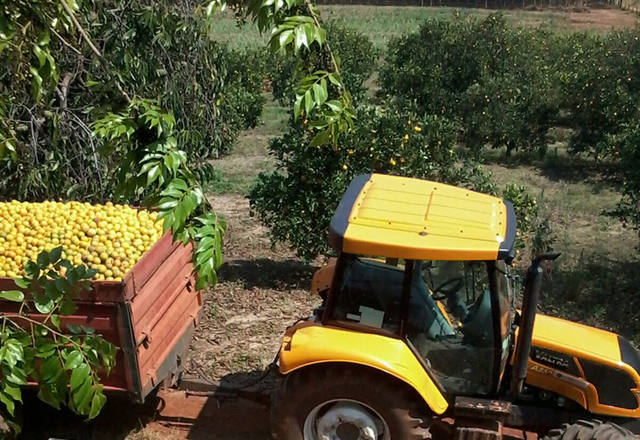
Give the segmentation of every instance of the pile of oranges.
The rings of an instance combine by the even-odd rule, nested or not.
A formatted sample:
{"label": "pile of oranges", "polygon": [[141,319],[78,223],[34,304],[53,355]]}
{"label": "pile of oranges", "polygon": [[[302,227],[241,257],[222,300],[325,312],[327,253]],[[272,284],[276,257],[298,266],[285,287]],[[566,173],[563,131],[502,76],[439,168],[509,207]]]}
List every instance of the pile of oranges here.
{"label": "pile of oranges", "polygon": [[17,277],[23,275],[24,266],[29,259],[35,261],[40,252],[62,246],[63,250],[62,257],[77,265],[84,264],[97,270],[96,280],[120,281],[122,278],[162,235],[162,222],[155,223],[157,214],[123,205],[116,205],[108,202],[104,205],[94,205],[78,202],[54,202],[32,203],[12,201],[0,203],[0,277]]}

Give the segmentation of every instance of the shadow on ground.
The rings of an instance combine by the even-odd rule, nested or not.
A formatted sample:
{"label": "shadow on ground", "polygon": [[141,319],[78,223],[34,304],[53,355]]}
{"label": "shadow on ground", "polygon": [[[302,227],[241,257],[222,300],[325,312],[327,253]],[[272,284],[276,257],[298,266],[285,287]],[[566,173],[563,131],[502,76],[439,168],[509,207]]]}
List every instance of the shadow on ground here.
{"label": "shadow on ground", "polygon": [[230,374],[222,380],[221,385],[230,389],[217,388],[205,383],[200,388],[192,386],[192,393],[176,390],[160,390],[156,396],[150,397],[144,405],[134,405],[128,399],[111,397],[99,417],[89,423],[68,411],[58,411],[41,402],[33,395],[26,396],[22,439],[47,440],[178,440],[186,439],[201,440],[265,440],[269,439],[269,397],[273,384],[263,380],[258,386],[230,391],[239,385],[251,383],[263,375],[262,371]]}
{"label": "shadow on ground", "polygon": [[24,405],[21,409],[23,414],[23,432],[19,438],[23,439],[44,440],[53,439],[76,440],[123,440],[132,432],[144,426],[148,421],[153,419],[159,400],[152,397],[143,405],[137,405],[122,397],[110,397],[101,414],[94,420],[88,422],[82,417],[76,415],[67,410],[56,410],[38,400],[34,393],[25,393]]}
{"label": "shadow on ground", "polygon": [[317,268],[292,259],[274,261],[266,258],[252,260],[231,260],[223,264],[219,270],[219,277],[221,281],[241,281],[246,289],[259,288],[276,289],[280,290],[291,289],[298,289],[309,290],[313,273]]}
{"label": "shadow on ground", "polygon": [[186,429],[185,438],[196,440],[213,439],[236,440],[248,439],[265,440],[269,439],[269,408],[271,391],[275,388],[274,375],[265,376],[266,371],[250,371],[230,374],[221,379],[219,386],[198,381],[182,384],[189,391],[162,391],[159,396],[163,401],[163,407],[156,418],[154,424],[165,429]]}

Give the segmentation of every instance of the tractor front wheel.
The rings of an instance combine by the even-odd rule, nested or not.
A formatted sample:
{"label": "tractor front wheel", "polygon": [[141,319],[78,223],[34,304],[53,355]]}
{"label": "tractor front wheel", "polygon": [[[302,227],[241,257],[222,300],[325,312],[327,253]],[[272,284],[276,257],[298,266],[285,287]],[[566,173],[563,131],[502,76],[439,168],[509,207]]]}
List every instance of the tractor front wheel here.
{"label": "tractor front wheel", "polygon": [[375,373],[347,366],[316,367],[296,373],[286,379],[272,404],[272,434],[276,440],[358,440],[387,440],[396,439],[417,440],[428,438],[428,430],[423,427],[424,418],[420,417],[419,404],[410,391],[404,386]]}
{"label": "tractor front wheel", "polygon": [[541,440],[637,440],[637,437],[629,430],[613,423],[594,420],[581,420],[571,424],[565,424],[560,428],[554,429],[548,432]]}

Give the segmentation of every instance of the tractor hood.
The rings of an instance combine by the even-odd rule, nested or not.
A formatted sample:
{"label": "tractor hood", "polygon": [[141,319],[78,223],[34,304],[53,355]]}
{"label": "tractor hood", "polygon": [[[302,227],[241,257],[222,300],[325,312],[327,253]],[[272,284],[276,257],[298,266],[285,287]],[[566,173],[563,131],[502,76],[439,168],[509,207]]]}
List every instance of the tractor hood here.
{"label": "tractor hood", "polygon": [[526,380],[531,385],[554,392],[573,400],[592,413],[614,416],[636,418],[640,416],[640,356],[637,350],[624,338],[611,332],[543,315],[536,315],[532,341],[532,348]]}
{"label": "tractor hood", "polygon": [[549,316],[537,314],[534,327],[532,345],[582,358],[590,358],[594,360],[604,360],[617,363],[622,361],[619,336],[611,332]]}

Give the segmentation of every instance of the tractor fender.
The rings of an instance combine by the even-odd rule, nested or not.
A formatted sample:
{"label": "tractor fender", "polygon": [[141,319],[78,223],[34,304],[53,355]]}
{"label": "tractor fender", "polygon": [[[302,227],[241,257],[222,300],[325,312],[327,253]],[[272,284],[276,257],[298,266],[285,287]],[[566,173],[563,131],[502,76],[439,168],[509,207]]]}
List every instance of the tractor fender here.
{"label": "tractor fender", "polygon": [[390,375],[404,382],[418,393],[430,409],[436,414],[440,415],[448,408],[448,401],[406,343],[400,339],[377,334],[326,326],[308,322],[289,329],[285,335],[280,352],[279,369],[281,374],[286,375],[307,366],[329,363],[350,363],[370,367]]}

